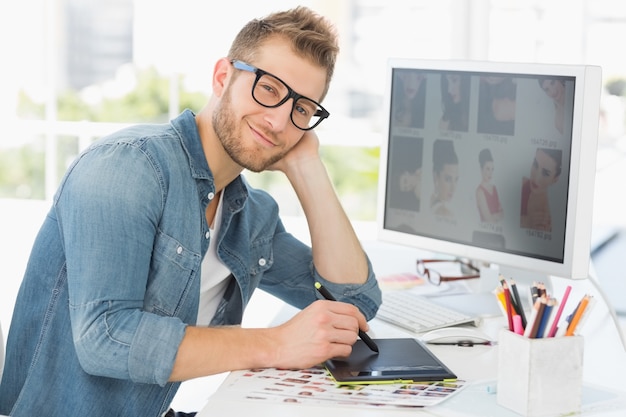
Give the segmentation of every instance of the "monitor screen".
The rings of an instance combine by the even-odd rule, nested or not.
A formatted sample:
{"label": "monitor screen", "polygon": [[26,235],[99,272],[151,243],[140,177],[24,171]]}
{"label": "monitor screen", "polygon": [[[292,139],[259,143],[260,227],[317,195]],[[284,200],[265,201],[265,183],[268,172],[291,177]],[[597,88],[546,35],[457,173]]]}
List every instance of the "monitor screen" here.
{"label": "monitor screen", "polygon": [[403,244],[430,251],[567,278],[586,278],[588,274],[601,82],[601,69],[595,66],[555,65],[461,61],[389,60],[385,109],[387,125],[386,136],[381,151],[381,170],[379,189],[379,237],[383,240]]}

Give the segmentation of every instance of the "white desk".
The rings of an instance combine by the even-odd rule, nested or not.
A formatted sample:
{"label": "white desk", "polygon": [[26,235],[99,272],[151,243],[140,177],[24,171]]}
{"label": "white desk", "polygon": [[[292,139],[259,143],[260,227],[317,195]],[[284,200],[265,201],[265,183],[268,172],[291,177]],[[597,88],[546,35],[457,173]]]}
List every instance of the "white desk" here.
{"label": "white desk", "polygon": [[[266,403],[255,401],[226,401],[221,396],[228,385],[228,379],[210,398],[197,417],[207,417],[217,415],[245,415],[252,412],[257,416],[280,416],[318,417],[323,413],[341,413],[342,417],[402,416],[419,413],[436,416],[518,416],[518,414],[497,405],[496,395],[488,393],[487,387],[495,384],[497,373],[497,346],[482,346],[466,347],[429,345],[430,349],[461,379],[472,383],[464,390],[440,404],[417,411],[413,409],[378,409],[362,407],[334,407],[315,405]],[[626,374],[626,351],[622,344],[620,335],[610,315],[610,311],[590,282],[553,279],[553,289],[556,297],[563,293],[563,288],[569,284],[574,287],[570,296],[577,299],[587,292],[599,298],[581,334],[585,337],[583,404],[583,416],[624,416],[626,412],[626,385],[623,381]],[[410,249],[392,248],[376,243],[376,250],[368,251],[379,276],[390,272],[411,270],[414,262],[411,252],[401,253]],[[394,337],[418,337],[375,319],[370,322],[370,335],[375,338]],[[499,330],[506,325],[503,317],[486,318],[481,326],[484,331],[495,339]],[[277,310],[271,307],[279,313],[270,324],[276,324],[285,320],[296,311],[287,305]]]}
{"label": "white desk", "polygon": [[[497,405],[495,395],[488,392],[487,387],[494,384],[497,371],[497,346],[479,346],[469,347],[447,346],[430,346],[431,350],[462,379],[473,383],[464,390],[439,405],[420,410],[412,409],[377,409],[365,407],[334,407],[315,405],[266,403],[252,400],[235,402],[222,399],[220,394],[228,385],[228,377],[223,385],[209,400],[197,417],[207,417],[217,415],[245,415],[252,412],[257,416],[266,416],[279,417],[284,416],[317,417],[332,410],[344,417],[402,416],[424,412],[434,416],[517,416],[517,414]],[[587,340],[586,344],[584,393],[583,398],[583,416],[623,416],[626,410],[626,392],[611,393],[616,387],[608,389],[597,385],[598,379],[604,386],[620,379],[626,361],[622,350],[621,358],[609,358],[616,352],[595,345]],[[374,338],[389,337],[407,337],[406,333],[381,321],[372,320],[370,333]],[[489,333],[496,332],[504,325],[504,321],[500,319],[486,319],[482,329]],[[287,306],[280,314],[286,317],[293,310]],[[599,351],[604,351],[604,355],[595,355]],[[605,402],[612,397],[613,403]],[[615,368],[616,361],[621,364]]]}
{"label": "white desk", "polygon": [[[497,369],[497,346],[479,346],[469,347],[447,346],[430,346],[431,350],[462,379],[472,382],[467,388],[439,405],[422,409],[379,409],[364,407],[350,407],[277,403],[253,401],[230,401],[222,399],[223,391],[228,389],[228,377],[223,385],[209,400],[196,417],[206,417],[218,415],[245,415],[252,412],[255,416],[290,417],[296,415],[300,417],[318,417],[322,414],[330,412],[346,417],[382,417],[414,415],[447,416],[517,416],[517,414],[497,405],[495,394],[489,393],[488,387],[494,387]],[[607,389],[590,382],[586,378],[583,390],[583,416],[606,416],[623,417],[626,410],[626,391],[613,392],[616,386]],[[612,368],[610,359],[602,354],[599,361],[593,360],[587,365],[589,355],[585,355],[585,372],[597,377],[606,384],[621,380],[610,376],[622,372]],[[407,333],[377,320],[372,320],[370,334],[374,337],[406,337]],[[486,332],[497,331],[505,323],[499,319],[486,320],[484,328]],[[593,362],[604,362],[603,368],[596,368]],[[623,354],[621,360],[622,369],[625,361]],[[592,344],[586,341],[586,347]],[[589,349],[590,354],[596,349]]]}

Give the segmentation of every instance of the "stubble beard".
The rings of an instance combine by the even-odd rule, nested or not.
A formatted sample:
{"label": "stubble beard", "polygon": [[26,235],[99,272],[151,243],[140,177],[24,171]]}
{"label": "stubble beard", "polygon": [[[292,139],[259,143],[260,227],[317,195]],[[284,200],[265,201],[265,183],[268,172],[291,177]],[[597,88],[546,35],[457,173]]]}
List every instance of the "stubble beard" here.
{"label": "stubble beard", "polygon": [[225,151],[233,161],[245,169],[258,173],[263,171],[273,164],[282,159],[286,152],[275,154],[263,159],[261,155],[253,149],[246,148],[241,138],[237,136],[239,133],[238,126],[232,108],[231,92],[227,90],[216,108],[212,118],[213,127],[216,135]]}

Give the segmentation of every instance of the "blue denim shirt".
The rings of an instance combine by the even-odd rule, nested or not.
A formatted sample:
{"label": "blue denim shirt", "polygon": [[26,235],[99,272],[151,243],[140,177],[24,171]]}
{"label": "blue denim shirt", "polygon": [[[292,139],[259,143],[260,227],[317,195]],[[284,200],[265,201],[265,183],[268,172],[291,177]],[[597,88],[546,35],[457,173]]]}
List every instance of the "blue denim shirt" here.
{"label": "blue denim shirt", "polygon": [[[35,242],[18,296],[7,342],[6,364],[0,389],[0,414],[19,416],[159,416],[167,410],[179,384],[167,382],[186,326],[195,323],[198,308],[201,262],[211,238],[204,211],[215,191],[212,174],[203,152],[193,113],[187,110],[169,124],[134,126],[101,139],[78,157],[65,175]],[[218,257],[230,268],[233,277],[212,321],[213,325],[239,324],[245,307],[257,286],[301,309],[318,298],[313,283],[318,279],[340,299],[354,303],[371,320],[380,304],[380,292],[370,264],[368,281],[363,285],[336,285],[321,278],[313,267],[311,249],[286,232],[279,218],[277,204],[268,193],[250,188],[241,176],[224,189],[222,223],[218,240]]]}

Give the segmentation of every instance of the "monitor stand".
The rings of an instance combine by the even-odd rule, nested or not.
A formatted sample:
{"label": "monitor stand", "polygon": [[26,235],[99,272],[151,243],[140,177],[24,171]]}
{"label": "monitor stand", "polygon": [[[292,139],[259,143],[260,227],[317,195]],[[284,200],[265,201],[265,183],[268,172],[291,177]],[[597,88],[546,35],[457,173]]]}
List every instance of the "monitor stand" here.
{"label": "monitor stand", "polygon": [[530,289],[533,283],[540,282],[544,284],[548,292],[552,294],[552,281],[548,275],[507,267],[499,267],[495,265],[480,266],[481,278],[474,280],[467,280],[464,285],[467,291],[450,295],[445,293],[435,293],[431,297],[436,297],[437,302],[453,308],[462,312],[479,317],[495,317],[503,315],[493,290],[501,286],[500,278],[504,276],[509,284],[514,279],[519,294],[526,312],[532,308]]}
{"label": "monitor stand", "polygon": [[552,277],[546,274],[533,271],[522,270],[517,268],[503,266],[500,269],[500,273],[509,281],[515,281],[521,299],[528,311],[532,307],[531,294],[530,290],[533,285],[539,283],[545,285],[547,293],[559,297],[554,292]]}
{"label": "monitor stand", "polygon": [[430,294],[428,296],[434,299],[439,303],[471,316],[486,318],[499,316],[503,313],[497,303],[497,299],[493,292],[496,287],[500,285],[498,270],[487,266],[479,267],[481,276],[479,279],[470,279],[454,284],[462,288],[457,290]]}

